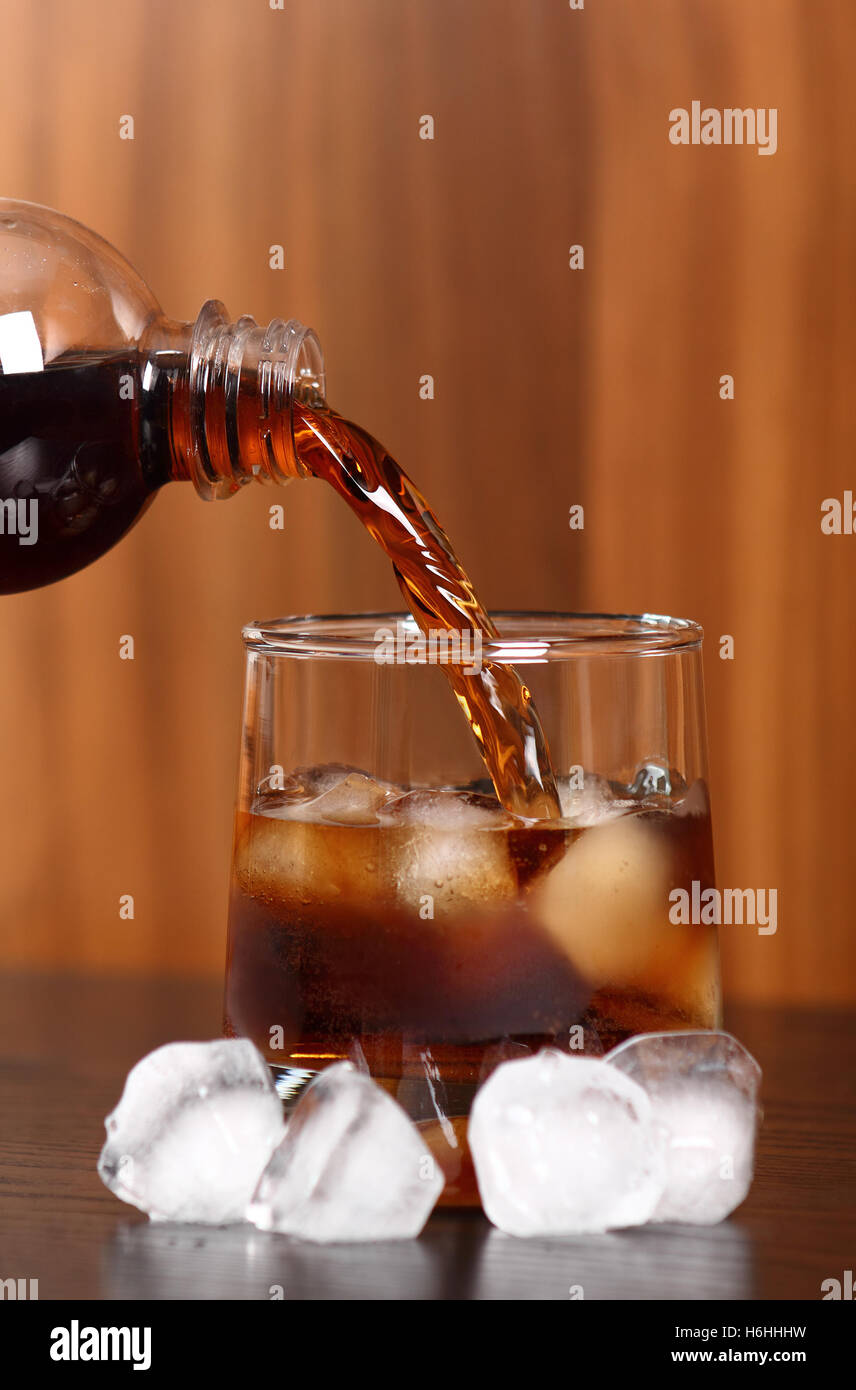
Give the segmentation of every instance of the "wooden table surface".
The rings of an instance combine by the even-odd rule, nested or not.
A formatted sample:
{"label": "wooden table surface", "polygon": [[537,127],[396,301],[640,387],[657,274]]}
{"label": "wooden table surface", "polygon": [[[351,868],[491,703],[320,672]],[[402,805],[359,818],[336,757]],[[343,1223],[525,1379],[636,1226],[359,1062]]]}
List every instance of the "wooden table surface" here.
{"label": "wooden table surface", "polygon": [[103,1118],[117,1100],[126,1071],[140,1056],[165,1041],[217,1037],[221,992],[212,982],[6,976],[0,979],[0,1278],[38,1278],[40,1299],[268,1299],[273,1285],[281,1285],[286,1299],[485,1299],[567,1300],[571,1286],[582,1285],[586,1299],[820,1299],[822,1282],[854,1267],[856,1239],[856,1013],[733,1008],[728,1023],[764,1067],[764,1117],[755,1184],[747,1201],[731,1220],[715,1228],[655,1227],[589,1238],[519,1241],[499,1234],[479,1213],[436,1213],[418,1241],[350,1247],[313,1247],[243,1227],[220,1230],[152,1224],[103,1188],[94,1169],[103,1136]]}

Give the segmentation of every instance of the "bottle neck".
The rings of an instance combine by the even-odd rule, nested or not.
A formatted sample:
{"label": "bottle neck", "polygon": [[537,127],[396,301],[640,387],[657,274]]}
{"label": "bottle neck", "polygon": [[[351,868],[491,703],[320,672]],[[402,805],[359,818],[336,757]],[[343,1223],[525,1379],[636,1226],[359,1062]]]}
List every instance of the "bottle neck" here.
{"label": "bottle neck", "polygon": [[204,499],[229,497],[250,481],[282,483],[305,474],[295,448],[292,408],[297,401],[317,408],[324,405],[325,382],[323,356],[315,333],[295,320],[274,320],[265,328],[246,315],[231,323],[221,302],[207,301],[194,324],[154,320],[141,346],[143,354],[142,449],[156,459],[165,478],[190,480]]}

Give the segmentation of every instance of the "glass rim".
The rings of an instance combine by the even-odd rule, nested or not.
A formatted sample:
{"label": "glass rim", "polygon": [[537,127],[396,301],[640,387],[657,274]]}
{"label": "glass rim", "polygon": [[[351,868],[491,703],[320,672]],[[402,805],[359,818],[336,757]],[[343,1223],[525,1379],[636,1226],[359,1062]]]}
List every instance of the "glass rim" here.
{"label": "glass rim", "polygon": [[[502,636],[482,639],[480,655],[483,662],[524,664],[566,659],[582,655],[663,655],[700,648],[704,636],[701,626],[696,621],[657,614],[620,614],[522,610],[490,611]],[[351,658],[377,661],[378,643],[400,638],[405,643],[418,638],[420,631],[409,611],[370,611],[355,613],[291,615],[276,619],[252,622],[242,627],[242,638],[249,651],[300,658]],[[461,632],[471,632],[462,625]]]}

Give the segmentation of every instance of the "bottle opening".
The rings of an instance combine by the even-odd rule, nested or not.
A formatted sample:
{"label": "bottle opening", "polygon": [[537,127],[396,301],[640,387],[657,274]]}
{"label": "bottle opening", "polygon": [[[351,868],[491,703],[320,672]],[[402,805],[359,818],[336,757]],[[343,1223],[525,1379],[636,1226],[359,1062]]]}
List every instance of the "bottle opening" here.
{"label": "bottle opening", "polygon": [[292,411],[295,400],[314,406],[323,405],[326,385],[323,356],[316,334],[298,321],[274,319],[264,328],[248,315],[231,322],[220,301],[207,301],[192,328],[187,370],[187,415],[190,431],[185,441],[186,471],[204,498],[228,497],[252,479],[282,483],[301,474],[295,448]]}

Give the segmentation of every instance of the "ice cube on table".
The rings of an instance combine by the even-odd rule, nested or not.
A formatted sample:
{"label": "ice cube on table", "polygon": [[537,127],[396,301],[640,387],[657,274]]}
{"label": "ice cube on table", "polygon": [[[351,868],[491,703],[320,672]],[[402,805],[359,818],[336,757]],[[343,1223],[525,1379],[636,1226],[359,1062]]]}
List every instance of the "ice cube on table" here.
{"label": "ice cube on table", "polygon": [[729,1215],[746,1197],[752,1182],[761,1072],[758,1063],[736,1039],[721,1031],[689,1031],[639,1035],[628,1040],[607,1054],[605,1061],[642,1086],[650,1099],[655,1121],[666,1134],[666,1184],[652,1220],[714,1225]]}
{"label": "ice cube on table", "polygon": [[404,1111],[382,1088],[346,1061],[326,1068],[303,1093],[289,1121],[286,1132],[260,1179],[247,1214],[255,1226],[317,1242],[360,1242],[415,1237],[421,1231],[445,1183],[440,1168]]}
{"label": "ice cube on table", "polygon": [[671,861],[667,842],[646,817],[630,814],[584,830],[568,847],[559,861],[532,883],[532,913],[567,955],[580,973],[592,986],[633,984],[643,978],[654,962],[662,974],[672,956],[679,954],[684,941],[679,930],[669,919],[669,891],[671,884]]}
{"label": "ice cube on table", "polygon": [[652,1108],[644,1089],[604,1062],[547,1049],[530,1058],[503,1063],[477,1092],[470,1116],[468,1137],[484,1210],[493,1224],[511,1235],[526,1236],[599,1232],[647,1223],[660,1201],[664,1182],[662,1140],[652,1117]]}
{"label": "ice cube on table", "polygon": [[284,1131],[283,1110],[264,1059],[250,1041],[234,1039],[200,1043],[173,1043],[154,1050],[131,1069],[118,1105],[105,1121],[107,1137],[97,1165],[101,1179],[118,1197],[148,1213],[152,1219],[224,1225],[243,1220],[247,1203],[262,1171]]}
{"label": "ice cube on table", "polygon": [[514,819],[489,797],[447,789],[419,789],[388,802],[380,813],[381,824],[392,832],[386,842],[393,895],[400,906],[418,910],[426,894],[431,897],[435,919],[515,897],[517,882],[505,830],[514,825]]}

